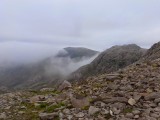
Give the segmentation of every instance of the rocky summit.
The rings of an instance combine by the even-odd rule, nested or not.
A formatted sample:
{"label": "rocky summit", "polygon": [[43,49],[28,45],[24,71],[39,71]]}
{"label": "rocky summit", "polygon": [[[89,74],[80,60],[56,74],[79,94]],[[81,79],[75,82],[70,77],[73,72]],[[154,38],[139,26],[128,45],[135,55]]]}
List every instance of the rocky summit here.
{"label": "rocky summit", "polygon": [[5,120],[160,120],[160,58],[152,60],[141,60],[127,67],[112,73],[106,73],[95,76],[88,77],[85,81],[70,83],[68,81],[64,81],[57,89],[49,88],[44,88],[38,91],[21,91],[10,93],[0,95],[0,119]]}
{"label": "rocky summit", "polygon": [[125,67],[137,61],[142,58],[145,53],[146,53],[146,49],[140,47],[134,44],[128,44],[130,45],[114,46],[104,51],[94,60],[89,64],[84,66],[83,66],[76,71],[71,74],[68,79],[68,80],[72,81],[81,80],[85,80],[87,77],[95,75],[94,76],[101,74],[108,73],[110,73],[116,71]]}

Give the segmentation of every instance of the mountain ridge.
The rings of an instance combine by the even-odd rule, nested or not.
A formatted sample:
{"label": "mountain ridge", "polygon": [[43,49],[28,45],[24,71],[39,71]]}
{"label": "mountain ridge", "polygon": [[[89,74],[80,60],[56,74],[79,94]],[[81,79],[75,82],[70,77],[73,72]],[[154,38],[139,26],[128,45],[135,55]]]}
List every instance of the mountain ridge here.
{"label": "mountain ridge", "polygon": [[68,79],[68,80],[72,80],[71,81],[75,79],[75,80],[84,79],[89,76],[99,74],[108,73],[116,71],[121,68],[123,68],[137,61],[145,54],[146,51],[147,50],[140,47],[135,44],[131,44],[127,45],[117,46],[117,45],[110,48],[101,53],[96,59],[89,64],[84,66],[83,66],[73,73],[72,74]]}

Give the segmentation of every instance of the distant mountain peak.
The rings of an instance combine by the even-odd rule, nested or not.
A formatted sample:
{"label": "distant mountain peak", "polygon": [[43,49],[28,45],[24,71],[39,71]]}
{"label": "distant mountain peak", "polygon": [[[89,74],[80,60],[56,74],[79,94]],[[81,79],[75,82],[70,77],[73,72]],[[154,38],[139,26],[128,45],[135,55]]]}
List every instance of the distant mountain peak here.
{"label": "distant mountain peak", "polygon": [[[59,52],[56,56],[52,56],[43,60],[43,61],[36,63],[31,65],[31,64],[16,66],[6,68],[2,70],[0,68],[0,83],[1,81],[0,89],[1,87],[1,86],[5,86],[9,88],[15,88],[19,89],[28,88],[34,88],[36,89],[46,85],[48,86],[52,85],[53,86],[57,84],[72,72],[79,68],[81,66],[90,63],[90,60],[99,52],[85,48],[79,47],[68,47],[59,51]],[[0,90],[1,92],[1,88]]]}
{"label": "distant mountain peak", "polygon": [[92,50],[87,48],[81,47],[65,47],[67,48],[63,48],[63,52],[62,50],[55,56],[60,57],[70,57],[71,59],[75,59],[85,57],[92,57],[99,53],[98,51]]}

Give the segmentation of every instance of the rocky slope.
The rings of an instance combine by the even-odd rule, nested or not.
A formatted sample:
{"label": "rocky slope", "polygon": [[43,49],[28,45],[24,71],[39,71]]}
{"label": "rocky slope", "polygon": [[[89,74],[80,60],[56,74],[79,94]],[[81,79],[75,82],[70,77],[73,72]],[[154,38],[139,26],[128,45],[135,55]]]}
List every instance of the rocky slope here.
{"label": "rocky slope", "polygon": [[147,51],[147,52],[144,57],[143,60],[154,60],[158,58],[160,58],[160,53],[159,55],[160,47],[160,42],[159,42],[155,44]]}
{"label": "rocky slope", "polygon": [[[58,84],[62,80],[71,72],[79,66],[85,64],[85,61],[83,64],[83,61],[87,60],[96,55],[98,52],[96,51],[84,48],[73,48],[69,47],[71,48],[65,48],[62,50],[65,56],[62,56],[62,53],[59,53],[55,56],[50,57],[38,63],[23,65],[11,67],[3,69],[0,69],[0,83],[1,81],[0,88],[5,87],[9,89],[22,89],[26,88],[37,89],[44,87]],[[69,66],[70,64],[74,66],[74,67]]]}
{"label": "rocky slope", "polygon": [[78,82],[71,85],[69,82],[65,81],[59,86],[57,90],[50,88],[41,89],[40,91],[19,92],[13,93],[4,94],[0,96],[0,119],[15,120],[20,120],[18,119],[27,120],[64,120],[159,120],[160,116],[160,67],[160,59],[154,59],[156,60],[141,61],[129,66],[114,73],[110,74],[105,73],[100,75],[89,77],[84,81],[80,83]]}
{"label": "rocky slope", "polygon": [[21,92],[5,94],[0,96],[1,102],[1,113],[0,117],[8,119],[25,119],[23,120],[32,119],[39,119],[46,120],[50,118],[50,120],[54,118],[63,120],[68,119],[78,120],[79,119],[99,119],[103,120],[108,119],[113,120],[117,119],[121,120],[124,119],[128,120],[132,119],[147,120],[156,120],[160,117],[159,113],[160,109],[159,102],[159,90],[160,88],[158,78],[160,67],[160,61],[154,61],[149,64],[147,63],[142,63],[124,70],[119,73],[113,74],[106,74],[95,77],[88,78],[86,82],[82,84],[76,84],[72,87],[67,83],[61,87],[60,92],[49,89],[39,91]]}
{"label": "rocky slope", "polygon": [[146,51],[146,49],[141,48],[138,46],[134,44],[129,44],[131,45],[118,46],[114,46],[109,49],[108,49],[100,54],[93,62],[87,65],[82,67],[73,73],[69,78],[69,80],[81,80],[93,75],[101,74],[106,73],[110,73],[116,71],[129,65],[137,61],[143,56]]}

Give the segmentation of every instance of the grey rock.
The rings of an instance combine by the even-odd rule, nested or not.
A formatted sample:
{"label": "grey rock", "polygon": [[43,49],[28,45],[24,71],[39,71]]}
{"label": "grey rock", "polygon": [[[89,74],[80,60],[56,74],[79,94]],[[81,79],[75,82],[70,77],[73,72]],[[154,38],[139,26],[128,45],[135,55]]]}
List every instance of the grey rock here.
{"label": "grey rock", "polygon": [[158,113],[151,113],[150,116],[156,118],[160,118],[160,114]]}
{"label": "grey rock", "polygon": [[57,117],[60,116],[56,113],[40,113],[39,116],[40,120],[52,120]]}
{"label": "grey rock", "polygon": [[138,115],[135,115],[134,118],[137,119],[141,116]]}
{"label": "grey rock", "polygon": [[79,112],[79,113],[75,115],[75,117],[80,118],[84,117],[86,115],[82,112]]}
{"label": "grey rock", "polygon": [[65,89],[70,88],[72,87],[71,83],[67,81],[65,81],[58,87],[58,91],[61,91]]}
{"label": "grey rock", "polygon": [[6,113],[2,112],[4,113],[0,113],[0,119],[5,120],[3,119],[7,119],[7,117]]}
{"label": "grey rock", "polygon": [[156,103],[160,103],[160,98],[156,99],[153,101]]}
{"label": "grey rock", "polygon": [[136,104],[136,101],[132,98],[131,97],[128,101],[128,103],[132,106]]}
{"label": "grey rock", "polygon": [[139,115],[141,112],[138,110],[134,110],[131,112],[135,115]]}
{"label": "grey rock", "polygon": [[69,109],[65,109],[64,108],[63,113],[68,114],[70,114],[71,113]]}
{"label": "grey rock", "polygon": [[100,111],[100,109],[93,106],[90,106],[88,112],[90,115],[94,115],[96,113]]}
{"label": "grey rock", "polygon": [[160,92],[155,92],[150,94],[149,94],[145,96],[145,100],[152,100],[160,98]]}
{"label": "grey rock", "polygon": [[134,116],[132,113],[127,113],[125,117],[132,119]]}
{"label": "grey rock", "polygon": [[73,107],[78,108],[82,108],[86,107],[90,105],[89,98],[85,97],[87,98],[77,99],[73,97],[71,97],[71,103]]}
{"label": "grey rock", "polygon": [[43,92],[50,91],[51,92],[55,90],[54,88],[43,88],[39,91]]}

